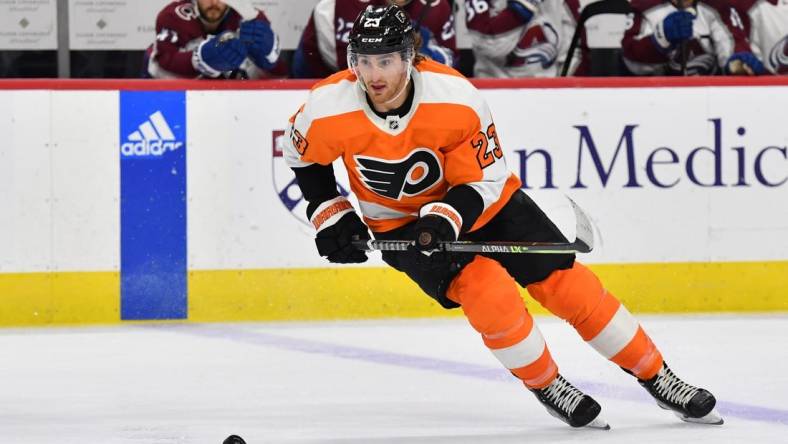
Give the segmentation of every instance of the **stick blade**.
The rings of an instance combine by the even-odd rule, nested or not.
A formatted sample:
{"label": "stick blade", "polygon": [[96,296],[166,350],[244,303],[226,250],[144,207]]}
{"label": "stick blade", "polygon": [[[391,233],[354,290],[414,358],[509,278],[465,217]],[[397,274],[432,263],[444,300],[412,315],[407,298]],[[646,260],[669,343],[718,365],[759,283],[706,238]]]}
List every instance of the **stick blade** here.
{"label": "stick blade", "polygon": [[567,198],[571,204],[576,218],[576,239],[574,243],[578,245],[577,252],[585,253],[592,252],[594,245],[593,227],[585,212],[570,198],[567,195]]}

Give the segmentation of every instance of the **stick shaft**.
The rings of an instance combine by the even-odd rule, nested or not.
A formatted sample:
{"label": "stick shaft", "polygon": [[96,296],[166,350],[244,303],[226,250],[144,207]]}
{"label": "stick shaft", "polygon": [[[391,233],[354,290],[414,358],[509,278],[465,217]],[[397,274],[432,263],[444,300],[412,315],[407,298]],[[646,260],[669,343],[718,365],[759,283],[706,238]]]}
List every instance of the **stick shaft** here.
{"label": "stick shaft", "polygon": [[[444,251],[472,253],[499,253],[522,254],[557,254],[588,253],[592,251],[594,244],[593,228],[587,215],[572,199],[568,198],[575,215],[576,239],[572,242],[531,242],[527,241],[511,242],[477,242],[465,241],[439,242],[439,249]],[[361,250],[370,251],[405,251],[415,247],[415,240],[353,240],[353,246]]]}
{"label": "stick shaft", "polygon": [[[574,242],[568,243],[526,242],[475,242],[465,241],[443,242],[439,243],[439,249],[445,251],[471,253],[496,253],[519,254],[558,254],[587,253],[592,250],[581,239]],[[355,240],[352,244],[357,248],[367,251],[405,251],[415,246],[415,241],[403,240]]]}

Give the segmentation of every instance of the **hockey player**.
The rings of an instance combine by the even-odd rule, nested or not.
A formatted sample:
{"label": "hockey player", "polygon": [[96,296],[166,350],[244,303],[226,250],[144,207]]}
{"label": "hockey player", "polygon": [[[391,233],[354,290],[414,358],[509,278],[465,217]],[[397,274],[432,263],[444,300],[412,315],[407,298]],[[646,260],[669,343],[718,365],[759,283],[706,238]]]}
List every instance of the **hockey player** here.
{"label": "hockey player", "polygon": [[[474,77],[543,77],[558,76],[563,65],[579,14],[579,3],[575,0],[474,0],[466,3],[466,22],[475,58]],[[582,75],[585,71],[585,64],[581,64],[582,51],[576,51],[570,70],[573,74]]]}
{"label": "hockey player", "polygon": [[253,78],[281,77],[287,74],[287,66],[279,56],[280,49],[278,39],[264,13],[260,10],[256,19],[243,21],[239,13],[220,0],[176,0],[165,7],[158,15],[156,21],[156,42],[147,50],[145,72],[149,76],[155,78]]}
{"label": "hockey player", "polygon": [[419,51],[436,61],[451,66],[456,66],[459,54],[456,44],[453,9],[447,0],[319,0],[310,17],[293,57],[292,66],[292,76],[298,78],[322,78],[347,68],[346,59],[346,50],[350,30],[356,17],[368,6],[382,6],[392,3],[404,8],[418,23],[422,42]]}
{"label": "hockey player", "polygon": [[[638,75],[711,75],[727,69],[729,62],[742,58],[750,60],[752,55],[739,39],[735,38],[736,31],[729,28],[721,18],[721,12],[718,6],[721,2],[717,0],[710,2],[691,0],[633,0],[634,20],[632,26],[626,31],[622,41],[624,63],[631,72]],[[755,70],[760,72],[762,67],[755,66]],[[744,72],[732,72],[739,75]]]}
{"label": "hockey player", "polygon": [[756,75],[761,74],[788,74],[788,2],[777,0],[724,0],[728,7],[721,15],[723,20],[727,22],[730,27],[740,29],[746,42],[746,46],[742,52],[733,55],[726,66],[728,72],[734,74]]}
{"label": "hockey player", "polygon": [[[607,427],[597,402],[567,381],[560,373],[516,286],[526,286],[531,295],[551,312],[568,321],[593,348],[636,377],[660,405],[691,421],[721,423],[712,394],[681,381],[664,362],[661,354],[634,317],[602,286],[597,277],[570,254],[543,255],[453,254],[437,249],[438,242],[462,239],[480,241],[566,241],[561,232],[520,188],[520,180],[508,170],[491,113],[479,92],[457,71],[417,54],[411,20],[401,8],[392,6],[367,8],[355,21],[349,36],[348,68],[316,84],[306,101],[291,119],[284,154],[308,203],[307,214],[315,229],[318,254],[335,263],[359,263],[368,260],[365,252],[354,246],[353,239],[370,239],[369,228],[378,240],[419,240],[417,250],[384,252],[382,260],[417,283],[421,289],[445,308],[460,308],[496,358],[531,390],[549,411],[573,427]],[[341,157],[348,172],[351,188],[359,200],[363,223],[348,200],[339,195],[331,162]]]}

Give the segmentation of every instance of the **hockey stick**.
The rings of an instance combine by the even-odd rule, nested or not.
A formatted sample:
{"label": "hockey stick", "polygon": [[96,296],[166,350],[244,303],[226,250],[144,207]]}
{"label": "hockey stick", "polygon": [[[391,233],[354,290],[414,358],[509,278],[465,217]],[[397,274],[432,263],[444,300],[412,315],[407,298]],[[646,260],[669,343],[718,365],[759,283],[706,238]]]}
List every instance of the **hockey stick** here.
{"label": "hockey stick", "polygon": [[[592,251],[594,244],[593,229],[587,216],[579,206],[572,200],[568,198],[572,206],[576,220],[576,238],[573,242],[565,243],[543,242],[479,242],[465,241],[443,242],[439,244],[440,250],[452,252],[475,253],[503,253],[552,254],[587,253]],[[416,245],[416,241],[406,240],[353,240],[353,245],[357,248],[367,251],[404,251],[408,250]]]}
{"label": "hockey stick", "polygon": [[681,76],[687,76],[687,45],[684,41],[680,43],[680,56]]}
{"label": "hockey stick", "polygon": [[[679,51],[681,71],[681,76],[687,76],[688,46],[688,41],[685,40],[680,43],[679,47]],[[679,2],[679,10],[684,10],[689,12],[694,15],[698,15],[694,7],[684,8]],[[693,39],[691,35],[690,40]]]}

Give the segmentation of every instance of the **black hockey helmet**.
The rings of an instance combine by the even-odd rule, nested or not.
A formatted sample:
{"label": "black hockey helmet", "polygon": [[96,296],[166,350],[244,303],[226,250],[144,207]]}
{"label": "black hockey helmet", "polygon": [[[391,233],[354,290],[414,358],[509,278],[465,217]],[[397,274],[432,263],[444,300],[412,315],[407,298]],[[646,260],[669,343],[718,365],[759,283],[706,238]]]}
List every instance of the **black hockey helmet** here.
{"label": "black hockey helmet", "polygon": [[401,8],[395,5],[377,7],[370,5],[356,18],[349,36],[349,51],[358,54],[379,54],[395,52],[413,48],[414,44],[413,26],[407,13]]}

